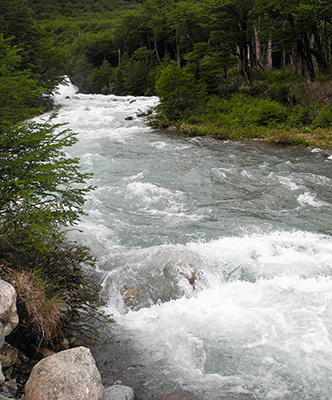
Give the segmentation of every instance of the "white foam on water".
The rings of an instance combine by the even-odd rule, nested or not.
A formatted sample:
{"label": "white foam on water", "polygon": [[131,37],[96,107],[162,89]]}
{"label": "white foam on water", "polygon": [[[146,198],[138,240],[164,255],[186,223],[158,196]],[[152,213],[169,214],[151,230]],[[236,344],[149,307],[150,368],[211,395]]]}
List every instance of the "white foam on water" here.
{"label": "white foam on water", "polygon": [[244,170],[242,170],[241,173],[242,176],[247,178],[255,180],[254,176],[248,171]]}
{"label": "white foam on water", "polygon": [[[172,379],[183,385],[188,384],[198,390],[204,387],[212,393],[233,392],[251,393],[258,399],[285,399],[302,398],[300,394],[294,396],[293,391],[308,385],[303,390],[308,399],[328,398],[332,393],[332,387],[328,380],[332,370],[331,358],[332,354],[332,241],[330,237],[306,232],[280,232],[257,234],[240,237],[228,237],[205,243],[190,243],[183,248],[183,252],[193,252],[197,261],[196,267],[204,274],[206,284],[188,296],[159,303],[117,316],[117,322],[132,334],[141,352],[147,355],[147,363],[160,360],[167,363]],[[315,388],[314,380],[322,383],[323,387]],[[144,274],[144,269],[138,269],[137,273]],[[234,273],[238,268],[242,273]],[[114,307],[110,303],[109,312]],[[172,253],[171,245],[167,250]],[[142,258],[138,251],[137,256]]]}
{"label": "white foam on water", "polygon": [[300,186],[296,183],[294,181],[292,178],[292,177],[279,176],[278,178],[280,183],[291,190],[292,191],[296,190],[301,188],[301,186]]}
{"label": "white foam on water", "polygon": [[123,178],[124,181],[135,181],[141,179],[145,178],[144,177],[144,173],[142,172],[138,173],[138,174]]}
{"label": "white foam on water", "polygon": [[300,205],[300,206],[304,207],[309,205],[310,206],[317,208],[324,206],[329,206],[330,204],[326,202],[318,200],[317,201],[316,195],[309,192],[305,192],[297,197],[297,200]]}
{"label": "white foam on water", "polygon": [[125,196],[125,200],[129,203],[129,206],[133,206],[136,208],[149,208],[151,212],[155,212],[161,209],[163,210],[166,208],[169,210],[177,211],[183,208],[184,199],[183,194],[179,191],[174,192],[170,190],[156,185],[149,182],[140,182],[136,181],[128,184],[126,190]]}
{"label": "white foam on water", "polygon": [[163,141],[159,141],[157,142],[152,142],[151,141],[150,146],[156,148],[160,150],[161,149],[165,149],[171,146],[167,143]]}
{"label": "white foam on water", "polygon": [[[61,104],[61,110],[56,119],[57,123],[68,123],[68,127],[79,133],[79,140],[83,143],[86,141],[90,142],[97,139],[106,138],[123,142],[135,132],[138,130],[147,130],[141,118],[137,118],[137,114],[143,112],[156,105],[159,101],[157,97],[140,97],[136,98],[132,96],[98,95],[92,95],[77,93],[77,88],[67,80],[67,85],[60,85],[57,91],[54,95],[55,104]],[[126,120],[127,116],[133,120]]]}

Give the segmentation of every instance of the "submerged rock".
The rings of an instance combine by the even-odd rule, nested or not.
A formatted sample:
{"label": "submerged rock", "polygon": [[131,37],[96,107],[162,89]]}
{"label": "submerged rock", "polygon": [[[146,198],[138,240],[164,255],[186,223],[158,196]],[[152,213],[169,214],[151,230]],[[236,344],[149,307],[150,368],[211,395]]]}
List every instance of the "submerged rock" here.
{"label": "submerged rock", "polygon": [[127,386],[119,385],[116,385],[109,387],[104,390],[103,400],[133,400],[135,399],[135,395],[133,389]]}
{"label": "submerged rock", "polygon": [[100,375],[90,351],[90,350],[84,347],[76,348],[62,351],[44,359],[34,366],[25,388],[25,400],[102,400],[103,394],[103,388]]}
{"label": "submerged rock", "polygon": [[15,328],[19,322],[19,318],[17,313],[16,304],[16,292],[12,285],[0,279],[0,320],[2,323],[4,336],[9,335]]}

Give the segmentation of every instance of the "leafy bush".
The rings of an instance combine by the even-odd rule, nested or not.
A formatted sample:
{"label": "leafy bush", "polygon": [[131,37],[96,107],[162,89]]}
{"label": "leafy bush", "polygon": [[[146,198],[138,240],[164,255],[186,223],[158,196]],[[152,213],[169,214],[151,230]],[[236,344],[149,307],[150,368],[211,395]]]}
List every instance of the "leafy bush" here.
{"label": "leafy bush", "polygon": [[176,120],[185,115],[191,114],[199,102],[200,98],[204,97],[204,87],[196,84],[193,75],[183,68],[181,69],[175,61],[172,61],[162,72],[156,83],[156,92],[160,99],[160,104],[159,109],[163,115],[173,120]]}
{"label": "leafy bush", "polygon": [[[66,331],[71,327],[89,336],[94,325],[86,323],[86,319],[95,318],[96,323],[106,321],[98,310],[99,300],[99,289],[85,269],[94,265],[94,259],[86,248],[67,240],[64,227],[75,224],[83,212],[82,208],[85,195],[91,188],[86,182],[90,175],[80,172],[78,159],[68,159],[65,154],[63,148],[76,143],[76,137],[69,129],[62,129],[62,125],[55,125],[50,122],[44,123],[26,123],[9,128],[0,132],[0,255],[1,275],[18,287],[22,316],[27,322],[20,325],[17,333],[19,342],[21,336],[28,342],[56,347]],[[45,308],[54,314],[45,315]]]}
{"label": "leafy bush", "polygon": [[286,121],[287,117],[287,110],[278,103],[264,100],[259,100],[253,112],[253,122],[263,126],[274,126],[282,123]]}
{"label": "leafy bush", "polygon": [[312,122],[314,118],[314,110],[312,107],[308,106],[296,105],[296,106],[290,109],[290,112],[287,121],[287,125],[291,127],[294,127],[309,126]]}

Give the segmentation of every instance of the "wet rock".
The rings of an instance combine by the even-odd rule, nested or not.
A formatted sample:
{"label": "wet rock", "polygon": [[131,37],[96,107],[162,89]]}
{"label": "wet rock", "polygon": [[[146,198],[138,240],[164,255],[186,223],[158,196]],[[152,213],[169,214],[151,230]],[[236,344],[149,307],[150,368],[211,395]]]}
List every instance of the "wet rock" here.
{"label": "wet rock", "polygon": [[14,365],[18,357],[19,353],[17,349],[13,347],[6,343],[5,343],[1,350],[0,351],[0,362],[2,365],[3,369],[6,369]]}
{"label": "wet rock", "polygon": [[64,338],[61,343],[60,346],[59,350],[68,350],[70,348],[70,344],[68,339],[66,338]]}
{"label": "wet rock", "polygon": [[19,318],[17,313],[16,304],[16,292],[12,285],[0,279],[0,320],[2,323],[4,332],[4,336],[9,335],[15,328],[19,322]]}
{"label": "wet rock", "polygon": [[139,289],[135,288],[127,288],[126,286],[120,289],[120,291],[121,295],[126,306],[132,309],[139,304],[139,301],[142,296],[143,298],[143,294]]}
{"label": "wet rock", "polygon": [[132,116],[127,116],[129,117],[125,117],[125,120],[130,121],[134,119]]}
{"label": "wet rock", "polygon": [[135,399],[135,395],[133,389],[127,386],[119,385],[116,385],[109,387],[104,390],[103,400],[133,400]]}
{"label": "wet rock", "polygon": [[168,393],[164,394],[161,398],[161,400],[187,400],[185,399],[181,395],[174,393]]}
{"label": "wet rock", "polygon": [[169,128],[168,126],[166,130],[169,131],[177,131],[178,129],[174,126],[169,126]]}
{"label": "wet rock", "polygon": [[191,264],[184,262],[174,260],[170,260],[166,265],[163,271],[165,276],[169,279],[171,279],[175,276],[179,276],[185,278],[191,286],[195,289],[198,280],[202,279],[202,274],[197,267]]}
{"label": "wet rock", "polygon": [[4,385],[5,388],[7,388],[8,392],[13,396],[15,397],[18,390],[16,379],[10,379],[10,380],[5,382]]}
{"label": "wet rock", "polygon": [[12,398],[11,399],[15,397],[9,393],[5,392],[1,392],[3,393],[0,393],[0,400],[8,400],[8,398]]}
{"label": "wet rock", "polygon": [[5,337],[3,324],[0,321],[0,350],[4,344],[4,339]]}
{"label": "wet rock", "polygon": [[103,388],[100,375],[90,351],[90,350],[84,347],[78,347],[60,352],[44,359],[34,366],[28,381],[25,387],[25,400],[98,400],[102,400],[103,394]]}
{"label": "wet rock", "polygon": [[5,381],[5,376],[4,376],[1,364],[0,362],[0,385],[4,385],[3,384]]}
{"label": "wet rock", "polygon": [[24,363],[28,363],[30,361],[29,357],[24,354],[25,353],[19,352],[19,356],[18,356],[20,360]]}

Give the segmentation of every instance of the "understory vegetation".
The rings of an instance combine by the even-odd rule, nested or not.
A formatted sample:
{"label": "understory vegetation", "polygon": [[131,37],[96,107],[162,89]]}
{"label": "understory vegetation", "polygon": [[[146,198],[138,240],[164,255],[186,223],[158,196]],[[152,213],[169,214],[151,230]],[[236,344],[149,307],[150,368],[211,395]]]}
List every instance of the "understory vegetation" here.
{"label": "understory vegetation", "polygon": [[66,73],[82,93],[93,93],[143,96],[158,95],[161,103],[148,121],[153,127],[163,128],[174,124],[185,135],[207,135],[224,140],[264,139],[276,144],[314,146],[332,149],[332,71],[331,67],[332,5],[331,1],[295,0],[284,2],[269,0],[75,0],[70,2],[61,0],[1,0],[0,5],[0,276],[11,282],[17,288],[21,318],[18,333],[39,346],[46,345],[56,348],[73,325],[87,335],[93,327],[89,322],[90,318],[101,321],[103,317],[98,310],[99,293],[90,273],[95,261],[87,248],[67,240],[66,229],[76,223],[82,214],[85,195],[91,188],[88,183],[89,176],[81,173],[77,159],[66,159],[63,149],[75,143],[76,136],[63,126],[54,125],[51,118],[47,123],[32,122],[31,118],[52,109],[52,94]]}

